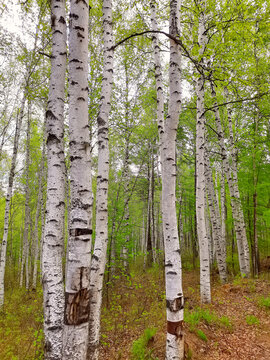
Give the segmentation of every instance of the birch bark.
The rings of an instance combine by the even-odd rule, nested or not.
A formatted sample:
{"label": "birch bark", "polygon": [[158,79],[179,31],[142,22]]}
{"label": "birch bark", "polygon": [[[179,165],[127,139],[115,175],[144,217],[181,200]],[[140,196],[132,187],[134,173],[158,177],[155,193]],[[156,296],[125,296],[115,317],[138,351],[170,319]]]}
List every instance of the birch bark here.
{"label": "birch bark", "polygon": [[207,189],[209,206],[212,228],[212,234],[214,243],[215,251],[220,279],[223,284],[227,279],[226,256],[223,255],[224,248],[222,245],[222,236],[221,221],[218,206],[217,200],[215,194],[214,186],[210,164],[209,158],[207,152],[205,154],[205,170],[207,185]]}
{"label": "birch bark", "polygon": [[238,252],[240,271],[242,276],[249,276],[250,272],[249,259],[249,252],[245,229],[243,214],[238,186],[237,174],[236,165],[233,165],[234,169],[232,174],[229,163],[225,145],[224,134],[222,128],[220,115],[216,98],[216,93],[213,84],[211,84],[212,96],[215,100],[214,105],[215,106],[214,111],[220,147],[221,151],[222,165],[227,178],[229,189],[231,201],[232,211],[236,236]]}
{"label": "birch bark", "polygon": [[28,101],[28,117],[27,121],[26,140],[26,147],[25,170],[25,200],[24,223],[23,241],[22,256],[20,276],[20,287],[24,286],[23,285],[24,275],[24,269],[25,271],[26,289],[29,290],[29,266],[28,262],[29,254],[29,239],[30,217],[31,216],[30,209],[30,196],[29,177],[30,155],[30,138],[31,126],[29,106],[30,106]]}
{"label": "birch bark", "polygon": [[[196,82],[197,108],[196,135],[196,209],[197,233],[199,242],[200,260],[200,290],[202,303],[211,303],[210,273],[208,244],[208,240],[206,232],[205,213],[205,171],[204,167],[205,157],[205,127],[204,104],[204,78],[202,74],[200,74]],[[204,10],[201,10],[199,19],[198,38],[198,42],[200,47],[199,54],[202,58],[200,61],[202,64],[207,39],[205,33],[205,19]]]}
{"label": "birch bark", "polygon": [[35,216],[35,224],[33,237],[34,241],[34,263],[33,276],[32,289],[36,290],[37,278],[38,262],[39,252],[40,246],[39,245],[38,224],[40,216],[42,203],[43,181],[44,171],[45,149],[45,141],[43,141],[42,157],[41,160],[38,179],[38,194],[36,211]]}
{"label": "birch bark", "polygon": [[[250,260],[249,247],[247,239],[246,230],[243,212],[240,196],[238,184],[237,163],[237,153],[235,145],[233,130],[231,110],[229,106],[227,108],[228,125],[229,129],[229,139],[231,152],[232,170],[232,177],[234,193],[234,199],[236,210],[236,214],[238,225],[236,231],[236,235],[240,238],[243,245],[244,258],[246,271],[246,275],[249,276],[250,274]],[[228,98],[228,90],[226,87],[224,90],[227,100]]]}
{"label": "birch bark", "polygon": [[[181,260],[177,226],[176,205],[176,161],[175,157],[176,151],[176,135],[181,107],[181,56],[179,47],[172,39],[170,42],[169,90],[170,94],[167,119],[163,127],[163,119],[160,118],[159,126],[162,175],[162,215],[165,250],[165,272],[166,294],[167,318],[167,334],[166,359],[184,359],[184,353],[183,316],[184,301],[182,287]],[[172,0],[170,4],[170,20],[169,33],[175,37],[179,36],[180,32],[180,0]],[[157,88],[158,96],[163,96],[163,92]],[[154,12],[154,2],[151,3],[152,15]],[[156,69],[156,76],[161,69]],[[156,78],[160,79],[159,74]],[[162,82],[160,84],[162,91]],[[157,52],[159,50],[155,47]]]}
{"label": "birch bark", "polygon": [[64,243],[63,238],[65,199],[64,187],[65,183],[64,168],[64,116],[65,81],[67,53],[66,50],[66,36],[65,1],[52,0],[51,6],[52,36],[51,72],[46,117],[47,149],[47,192],[46,215],[42,248],[42,274],[44,318],[45,354],[45,360],[62,360],[62,345],[64,301],[62,260]]}
{"label": "birch bark", "polygon": [[12,155],[11,166],[9,174],[8,185],[6,197],[5,211],[4,218],[4,230],[1,249],[0,266],[0,309],[4,304],[4,281],[5,273],[6,255],[7,245],[9,226],[9,220],[11,200],[12,194],[15,171],[17,156],[20,135],[23,116],[27,94],[25,91],[22,101],[20,110],[17,116],[13,147],[13,151]]}
{"label": "birch bark", "polygon": [[87,356],[88,360],[97,360],[99,352],[100,326],[100,321],[102,298],[102,292],[107,250],[108,238],[108,190],[109,168],[109,126],[108,122],[111,106],[111,96],[113,80],[113,50],[109,50],[112,46],[113,42],[112,23],[112,0],[103,0],[103,30],[104,52],[103,77],[101,95],[101,104],[98,117],[98,163],[96,213],[96,235],[94,252],[92,258],[90,277],[90,305],[89,328],[89,338]]}
{"label": "birch bark", "polygon": [[64,322],[63,345],[63,352],[62,359],[82,360],[86,359],[88,339],[88,327],[90,306],[90,273],[91,251],[91,238],[92,230],[91,226],[92,206],[91,172],[90,137],[88,119],[88,34],[89,4],[87,0],[70,0],[69,48],[69,123],[70,157],[70,205],[69,234],[67,254]]}

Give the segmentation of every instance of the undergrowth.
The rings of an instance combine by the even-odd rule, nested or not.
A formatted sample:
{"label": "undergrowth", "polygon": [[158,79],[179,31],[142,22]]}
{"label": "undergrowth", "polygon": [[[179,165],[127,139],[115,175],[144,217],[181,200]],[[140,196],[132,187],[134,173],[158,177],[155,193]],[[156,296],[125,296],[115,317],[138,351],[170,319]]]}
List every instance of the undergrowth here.
{"label": "undergrowth", "polygon": [[190,312],[189,310],[185,310],[185,314],[184,318],[185,322],[189,325],[189,330],[196,333],[198,337],[204,341],[208,341],[206,336],[203,332],[202,330],[198,329],[199,324],[202,322],[206,324],[207,325],[212,325],[217,326],[221,328],[226,328],[230,331],[232,330],[232,326],[233,326],[231,321],[228,317],[224,316],[218,317],[216,313],[212,312],[208,309],[197,307],[194,311]]}
{"label": "undergrowth", "polygon": [[23,359],[32,360],[39,360],[43,359],[43,326],[42,293],[41,288],[34,292],[27,292],[17,286],[6,288],[5,297],[5,302],[3,310],[0,313],[0,360],[19,360]]}
{"label": "undergrowth", "polygon": [[141,337],[135,341],[133,343],[131,351],[132,357],[133,360],[148,360],[157,359],[152,356],[152,350],[148,348],[147,348],[149,343],[153,338],[156,333],[157,329],[155,328],[147,328]]}
{"label": "undergrowth", "polygon": [[270,309],[270,296],[268,297],[261,297],[258,302],[261,307],[266,307],[264,308]]}

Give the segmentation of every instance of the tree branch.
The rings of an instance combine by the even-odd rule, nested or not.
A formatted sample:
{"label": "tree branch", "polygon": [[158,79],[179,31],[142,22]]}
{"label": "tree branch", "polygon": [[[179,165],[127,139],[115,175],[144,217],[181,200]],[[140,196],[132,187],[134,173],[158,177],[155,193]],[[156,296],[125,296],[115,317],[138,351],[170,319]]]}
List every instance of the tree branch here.
{"label": "tree branch", "polygon": [[264,96],[269,94],[269,92],[266,92],[255,96],[251,98],[247,98],[241,99],[230,101],[224,103],[218,104],[206,109],[203,114],[203,115],[208,111],[212,111],[217,108],[231,104],[243,102],[248,101],[252,101],[260,98]]}
{"label": "tree branch", "polygon": [[179,38],[177,38],[166,32],[157,30],[145,30],[145,31],[137,33],[134,33],[116,43],[116,44],[109,49],[110,52],[110,50],[114,50],[120,45],[121,45],[128,40],[134,37],[141,36],[147,34],[152,34],[156,33],[158,34],[162,34],[166,36],[180,46],[184,52],[186,57],[187,57],[192,61],[199,73],[202,73],[202,70],[200,69],[200,65],[197,60],[196,60],[192,57],[187,49],[183,43]]}

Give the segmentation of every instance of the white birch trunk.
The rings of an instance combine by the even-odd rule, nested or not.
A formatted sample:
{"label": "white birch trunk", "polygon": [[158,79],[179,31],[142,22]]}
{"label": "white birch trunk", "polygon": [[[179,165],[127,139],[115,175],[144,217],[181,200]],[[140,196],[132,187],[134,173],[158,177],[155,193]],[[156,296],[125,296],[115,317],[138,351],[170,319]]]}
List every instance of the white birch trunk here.
{"label": "white birch trunk", "polygon": [[91,226],[92,206],[91,172],[90,137],[88,119],[88,33],[89,5],[88,0],[70,0],[69,52],[69,129],[70,151],[70,225],[67,254],[64,322],[63,349],[62,360],[82,360],[86,359],[88,339],[88,327],[90,306],[90,273],[91,251],[91,238],[92,230]]}
{"label": "white birch trunk", "polygon": [[[205,213],[205,171],[204,167],[205,155],[205,127],[204,104],[204,79],[202,74],[200,74],[196,82],[197,108],[196,137],[196,208],[197,232],[199,244],[200,258],[200,283],[201,303],[211,303],[210,273],[208,243],[208,240],[206,232]],[[205,18],[203,10],[202,11],[199,18],[198,41],[200,48],[199,55],[203,56],[206,44],[205,27]]]}
{"label": "white birch trunk", "polygon": [[38,194],[36,211],[35,216],[35,224],[33,237],[34,245],[34,263],[33,276],[32,289],[34,290],[36,289],[37,281],[38,262],[39,254],[39,250],[40,248],[39,243],[38,226],[41,210],[42,203],[43,181],[44,170],[45,150],[45,141],[43,141],[42,157],[41,160],[38,179]]}
{"label": "white birch trunk", "polygon": [[28,115],[27,126],[26,147],[25,170],[25,203],[24,222],[23,245],[22,252],[22,256],[20,276],[20,287],[24,286],[23,285],[24,275],[24,269],[25,271],[26,289],[29,290],[29,265],[28,261],[29,257],[29,239],[30,217],[31,216],[30,209],[30,196],[29,177],[30,155],[30,137],[31,127],[29,106],[30,106],[28,101]]}
{"label": "white birch trunk", "polygon": [[[239,221],[238,235],[241,239],[243,246],[246,274],[248,277],[250,274],[250,254],[248,242],[246,233],[246,229],[241,201],[240,196],[238,184],[237,163],[237,153],[234,142],[234,138],[232,122],[231,110],[229,106],[227,108],[228,125],[229,129],[229,133],[230,149],[232,165],[232,176],[234,191],[234,196],[238,221]],[[228,88],[223,89],[225,90],[226,99],[228,102]]]}
{"label": "white birch trunk", "polygon": [[[165,250],[165,272],[166,294],[167,320],[167,333],[166,356],[167,360],[175,359],[179,360],[184,358],[183,310],[184,308],[184,300],[182,288],[181,260],[177,225],[176,204],[176,160],[175,156],[176,152],[176,135],[181,107],[181,55],[179,46],[172,40],[170,42],[169,90],[170,94],[168,110],[168,115],[163,129],[160,127],[161,143],[162,179],[162,215]],[[170,4],[170,24],[169,31],[171,35],[177,37],[180,33],[180,1],[176,0],[172,0]],[[152,3],[152,9],[154,4]]]}
{"label": "white birch trunk", "polygon": [[[233,217],[237,243],[240,271],[242,276],[249,276],[250,272],[249,259],[249,251],[247,241],[246,242],[247,245],[244,245],[246,237],[243,214],[238,187],[237,173],[233,172],[232,176],[225,145],[224,134],[222,128],[220,115],[216,100],[215,99],[214,107],[215,105],[214,111],[217,129],[219,136],[219,143],[221,151],[222,163],[223,168],[227,178],[230,194],[232,210]],[[212,97],[216,99],[216,95],[215,90],[213,84],[211,84],[212,88]]]}
{"label": "white birch trunk", "polygon": [[215,250],[218,268],[221,282],[223,283],[227,281],[227,273],[226,260],[226,255],[222,252],[224,251],[224,247],[222,243],[222,235],[221,222],[218,205],[217,200],[215,194],[214,186],[210,164],[207,152],[205,154],[205,171],[207,187],[209,208],[212,226],[212,232]]}
{"label": "white birch trunk", "polygon": [[66,48],[66,31],[65,8],[65,1],[52,0],[51,7],[52,33],[52,43],[51,72],[48,101],[46,115],[47,151],[47,190],[46,217],[44,231],[44,237],[42,249],[42,274],[44,318],[45,354],[45,360],[62,360],[62,347],[64,300],[63,277],[62,263],[63,249],[64,244],[63,237],[65,201],[64,150],[64,116],[65,82],[67,51]]}
{"label": "white birch trunk", "polygon": [[225,257],[224,261],[226,261],[227,252],[226,247],[226,208],[225,210],[226,205],[226,201],[225,184],[225,179],[223,167],[222,166],[220,177],[220,187],[221,185],[220,192],[220,204],[221,224],[221,236],[222,240],[223,252]]}
{"label": "white birch trunk", "polygon": [[104,51],[104,65],[101,95],[101,104],[98,117],[98,170],[97,179],[96,212],[96,235],[94,252],[92,258],[90,277],[90,300],[89,331],[89,339],[87,357],[90,360],[97,360],[99,351],[100,327],[100,321],[102,298],[102,292],[107,250],[108,238],[108,190],[109,168],[109,126],[108,122],[111,106],[111,97],[113,78],[113,50],[109,50],[113,45],[112,22],[112,0],[103,0],[103,29]]}
{"label": "white birch trunk", "polygon": [[4,230],[1,249],[0,266],[0,308],[2,308],[4,304],[4,280],[5,274],[6,256],[7,246],[9,227],[9,223],[10,207],[12,195],[13,186],[17,156],[20,135],[23,116],[27,93],[25,91],[24,97],[23,97],[20,110],[17,116],[13,147],[13,151],[12,155],[11,166],[9,174],[8,185],[6,197],[5,211],[4,218]]}

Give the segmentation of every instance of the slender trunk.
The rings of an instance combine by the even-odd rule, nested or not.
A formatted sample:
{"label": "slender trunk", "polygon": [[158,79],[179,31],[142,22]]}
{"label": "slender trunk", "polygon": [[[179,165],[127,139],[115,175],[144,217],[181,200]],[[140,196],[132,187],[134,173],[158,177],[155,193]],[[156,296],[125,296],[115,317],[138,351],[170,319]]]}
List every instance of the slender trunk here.
{"label": "slender trunk", "polygon": [[151,238],[152,248],[153,262],[155,263],[157,262],[156,255],[156,240],[155,221],[155,175],[154,162],[154,158],[153,149],[151,152],[151,168],[150,166],[151,172],[150,178],[151,182],[151,194],[150,192],[151,200],[151,207],[150,209],[151,215],[150,219],[151,223]]}
{"label": "slender trunk", "polygon": [[[196,138],[196,207],[197,233],[199,242],[200,258],[200,290],[202,303],[211,303],[210,271],[209,260],[208,241],[206,232],[205,221],[205,168],[204,164],[205,160],[205,132],[204,99],[204,78],[202,74],[200,74],[196,83],[197,107]],[[199,19],[198,40],[200,48],[199,53],[202,57],[203,56],[205,49],[207,39],[205,33],[205,19],[204,10],[202,10]],[[203,66],[203,57],[201,60]]]}
{"label": "slender trunk", "polygon": [[260,270],[259,267],[259,257],[258,242],[257,221],[257,186],[258,182],[257,161],[257,148],[258,126],[258,115],[255,115],[253,126],[254,126],[254,132],[252,161],[253,175],[253,240],[253,274],[254,276],[258,276]]}
{"label": "slender trunk", "polygon": [[[172,40],[170,42],[169,90],[170,94],[167,119],[163,127],[163,122],[159,124],[161,162],[162,174],[162,215],[165,250],[165,272],[166,294],[167,318],[167,334],[166,359],[177,359],[179,360],[184,358],[184,344],[183,323],[184,301],[182,286],[182,277],[181,260],[177,226],[176,203],[176,137],[177,129],[181,107],[181,54],[179,46]],[[170,25],[169,30],[170,34],[176,37],[180,35],[180,1],[176,0],[172,0],[170,4]],[[154,3],[152,3],[150,8],[154,8]]]}
{"label": "slender trunk", "polygon": [[208,198],[210,212],[212,227],[212,233],[213,237],[216,256],[218,268],[221,282],[226,282],[227,278],[227,273],[226,262],[223,260],[227,258],[223,253],[224,249],[222,245],[222,236],[221,221],[218,206],[217,199],[215,195],[214,185],[213,181],[211,168],[210,163],[207,152],[206,151],[205,162],[205,170]]}
{"label": "slender trunk", "polygon": [[4,218],[4,230],[2,244],[1,248],[0,267],[0,308],[2,308],[4,301],[4,282],[6,259],[7,241],[8,239],[9,223],[10,207],[12,195],[13,186],[17,156],[20,135],[25,103],[27,94],[26,91],[23,97],[20,110],[17,116],[13,147],[13,151],[12,155],[11,166],[9,174],[8,185],[6,197],[5,211]]}
{"label": "slender trunk", "polygon": [[33,235],[34,243],[34,261],[33,278],[32,289],[34,290],[36,289],[37,281],[38,262],[39,254],[39,250],[40,248],[39,243],[38,226],[41,210],[42,203],[43,181],[44,171],[45,149],[45,142],[43,139],[43,146],[42,155],[39,172],[38,181],[38,194],[36,212],[35,216],[35,220],[34,237]]}
{"label": "slender trunk", "polygon": [[[217,127],[217,131],[219,135],[219,144],[221,149],[222,165],[226,174],[227,179],[229,187],[231,202],[234,223],[237,243],[239,260],[240,270],[242,276],[249,276],[250,272],[249,259],[249,251],[245,228],[243,213],[238,186],[237,172],[236,165],[236,160],[234,155],[232,158],[232,165],[233,171],[231,172],[225,146],[224,135],[221,124],[221,120],[219,111],[218,106],[216,106],[214,110],[215,118]],[[217,105],[215,89],[214,88],[213,84],[211,84],[212,90],[212,96],[215,100],[215,105]],[[228,112],[228,122],[231,123],[231,118]]]}
{"label": "slender trunk", "polygon": [[226,198],[225,179],[224,173],[223,166],[221,172],[220,187],[221,185],[220,194],[220,204],[221,224],[221,245],[223,249],[222,252],[224,255],[224,261],[226,261],[227,254],[226,243]]}
{"label": "slender trunk", "polygon": [[27,127],[26,148],[25,171],[25,207],[24,226],[23,241],[22,258],[20,276],[20,287],[23,287],[24,271],[25,269],[26,288],[28,291],[29,287],[29,240],[30,218],[31,214],[30,209],[30,188],[29,183],[30,151],[31,122],[30,117],[30,105],[28,102],[28,114]]}
{"label": "slender trunk", "polygon": [[[232,177],[234,193],[234,198],[236,211],[236,215],[238,224],[238,228],[236,232],[241,240],[243,248],[244,254],[244,258],[246,271],[246,275],[249,276],[250,274],[250,262],[249,247],[246,234],[246,229],[243,212],[238,185],[237,162],[237,151],[234,142],[234,138],[232,122],[231,108],[228,105],[227,110],[229,133],[230,149],[232,164]],[[225,95],[228,100],[228,91],[225,87]]]}
{"label": "slender trunk", "polygon": [[108,120],[111,107],[111,97],[113,78],[113,51],[109,50],[113,44],[112,21],[112,0],[103,0],[103,28],[104,50],[104,65],[101,98],[101,105],[98,117],[98,163],[97,186],[96,215],[96,231],[95,246],[91,264],[90,281],[90,305],[89,328],[89,339],[87,357],[90,360],[97,360],[99,351],[100,325],[103,281],[106,261],[108,238],[108,190],[109,168],[109,138],[108,140],[109,127]]}
{"label": "slender trunk", "polygon": [[152,208],[152,188],[151,171],[149,161],[148,162],[148,176],[147,174],[148,180],[148,185],[147,200],[148,198],[147,205],[147,213],[146,238],[146,259],[147,257],[146,263],[146,267],[148,267],[148,268],[152,265],[153,261],[153,250],[152,235],[152,231],[151,222],[152,222],[151,218],[152,214],[151,210]]}
{"label": "slender trunk", "polygon": [[65,87],[66,61],[67,56],[66,49],[66,31],[65,8],[65,1],[52,0],[51,7],[52,33],[52,44],[51,71],[49,91],[46,115],[47,157],[47,188],[46,217],[44,231],[44,237],[42,247],[42,274],[44,318],[45,354],[45,360],[62,360],[62,347],[64,300],[62,260],[64,244],[63,236],[65,204],[64,145],[64,109]]}
{"label": "slender trunk", "polygon": [[69,129],[70,151],[70,225],[67,254],[64,321],[63,346],[62,360],[86,360],[88,341],[89,316],[90,310],[90,274],[91,252],[91,238],[92,230],[91,226],[92,206],[91,172],[90,137],[88,119],[88,33],[89,8],[88,1],[70,0],[69,48]]}

